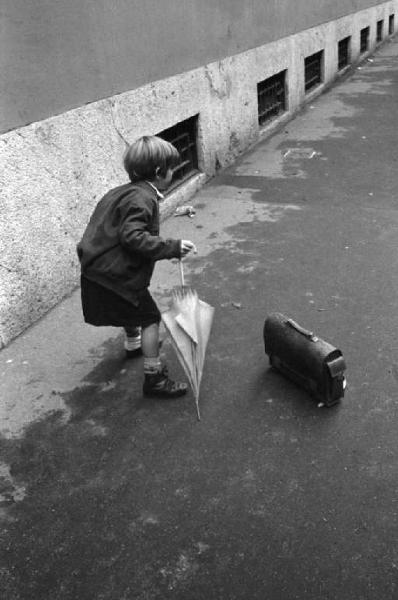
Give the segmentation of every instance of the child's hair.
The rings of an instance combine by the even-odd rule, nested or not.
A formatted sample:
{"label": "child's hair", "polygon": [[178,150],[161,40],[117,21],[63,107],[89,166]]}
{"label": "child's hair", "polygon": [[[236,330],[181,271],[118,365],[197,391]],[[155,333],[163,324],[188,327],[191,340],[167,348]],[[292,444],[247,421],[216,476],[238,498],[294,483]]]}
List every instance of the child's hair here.
{"label": "child's hair", "polygon": [[146,180],[154,180],[158,174],[162,177],[165,177],[168,170],[174,168],[180,163],[181,159],[178,151],[172,144],[157,136],[143,136],[130,145],[125,154],[124,159],[124,167],[128,174],[131,181]]}

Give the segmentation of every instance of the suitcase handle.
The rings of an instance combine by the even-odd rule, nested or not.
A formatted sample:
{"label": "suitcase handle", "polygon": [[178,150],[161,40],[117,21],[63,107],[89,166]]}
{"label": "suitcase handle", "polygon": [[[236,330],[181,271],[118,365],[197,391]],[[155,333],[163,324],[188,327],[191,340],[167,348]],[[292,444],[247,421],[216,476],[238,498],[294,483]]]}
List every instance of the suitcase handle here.
{"label": "suitcase handle", "polygon": [[314,334],[314,333],[300,326],[298,323],[291,319],[287,319],[286,323],[291,327],[311,341],[316,342],[318,341],[318,339]]}

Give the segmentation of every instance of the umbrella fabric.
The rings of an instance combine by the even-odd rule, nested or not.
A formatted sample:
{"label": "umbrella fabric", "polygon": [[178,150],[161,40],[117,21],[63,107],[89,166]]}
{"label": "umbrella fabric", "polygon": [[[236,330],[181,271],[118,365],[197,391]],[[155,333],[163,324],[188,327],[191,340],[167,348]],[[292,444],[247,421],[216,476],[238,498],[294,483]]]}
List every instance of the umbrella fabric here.
{"label": "umbrella fabric", "polygon": [[199,398],[199,392],[205,358],[205,354],[210,334],[214,312],[214,308],[198,298],[196,291],[181,286],[174,291],[171,308],[162,314],[163,321],[179,360],[187,376],[194,395],[198,417],[200,421]]}

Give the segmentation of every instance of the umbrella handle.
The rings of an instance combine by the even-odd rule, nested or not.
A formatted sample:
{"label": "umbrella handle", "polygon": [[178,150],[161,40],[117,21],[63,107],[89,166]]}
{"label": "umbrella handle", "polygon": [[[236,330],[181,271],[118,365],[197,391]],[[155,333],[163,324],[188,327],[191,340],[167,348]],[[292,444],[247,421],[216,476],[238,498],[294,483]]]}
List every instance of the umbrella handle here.
{"label": "umbrella handle", "polygon": [[183,264],[181,259],[179,259],[179,266],[180,272],[181,286],[184,287],[185,285],[185,281],[183,268]]}

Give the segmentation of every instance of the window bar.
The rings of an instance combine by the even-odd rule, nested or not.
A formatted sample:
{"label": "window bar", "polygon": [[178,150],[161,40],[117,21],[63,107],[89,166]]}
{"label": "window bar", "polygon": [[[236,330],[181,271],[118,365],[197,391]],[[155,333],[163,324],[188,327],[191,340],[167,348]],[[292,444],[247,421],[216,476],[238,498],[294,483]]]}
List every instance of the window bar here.
{"label": "window bar", "polygon": [[173,169],[173,175],[172,182],[176,184],[190,174],[195,172],[198,168],[198,164],[196,142],[196,135],[197,115],[177,124],[176,125],[158,134],[159,136],[173,144],[178,151],[181,157],[181,161],[179,165]]}
{"label": "window bar", "polygon": [[377,42],[381,42],[383,38],[383,20],[381,20],[377,22]]}
{"label": "window bar", "polygon": [[285,110],[285,71],[282,72],[258,84],[258,114],[259,124],[262,125],[273,117]]}
{"label": "window bar", "polygon": [[361,54],[367,51],[368,49],[370,28],[366,27],[361,30],[360,35],[360,52]]}
{"label": "window bar", "polygon": [[338,46],[338,70],[340,70],[348,66],[349,62],[349,54],[350,40],[350,36],[339,41]]}
{"label": "window bar", "polygon": [[389,17],[389,35],[391,35],[394,33],[395,25],[395,15],[393,14],[392,13]]}
{"label": "window bar", "polygon": [[310,90],[314,87],[321,83],[322,79],[321,66],[322,51],[310,56],[305,59],[305,90],[306,92]]}

